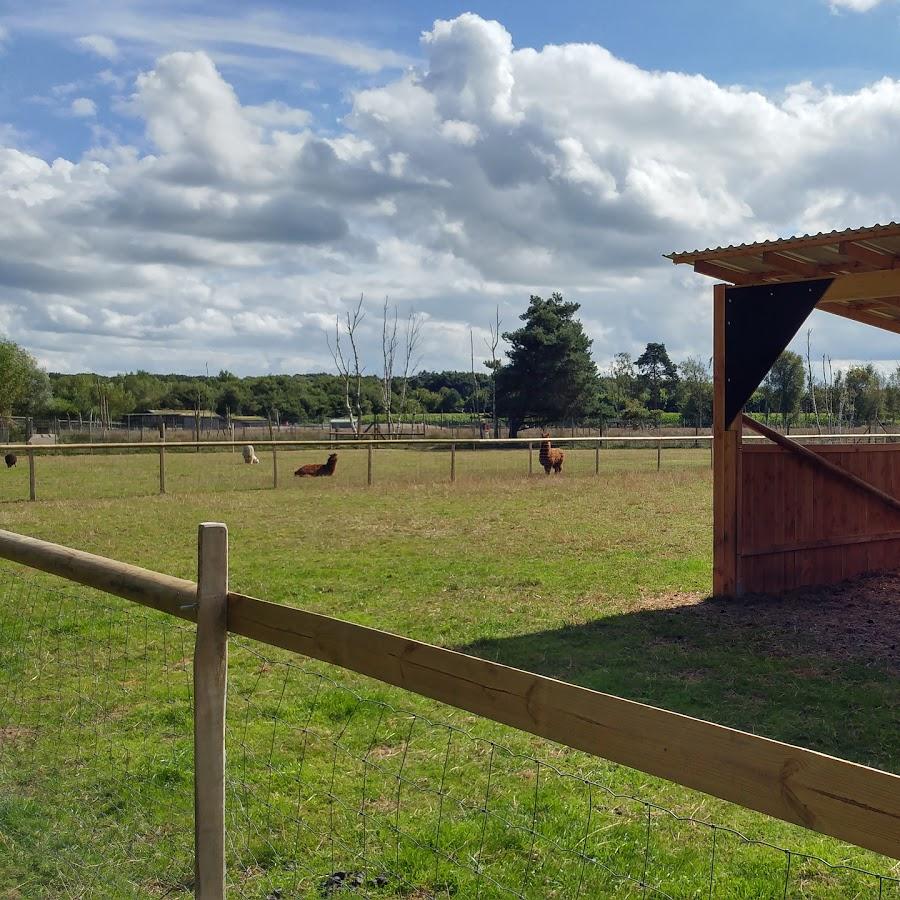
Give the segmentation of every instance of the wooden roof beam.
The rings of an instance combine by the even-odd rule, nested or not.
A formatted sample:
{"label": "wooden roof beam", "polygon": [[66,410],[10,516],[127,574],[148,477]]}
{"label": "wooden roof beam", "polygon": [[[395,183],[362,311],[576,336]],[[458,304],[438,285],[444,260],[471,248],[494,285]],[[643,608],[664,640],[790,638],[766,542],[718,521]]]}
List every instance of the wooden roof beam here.
{"label": "wooden roof beam", "polygon": [[851,307],[837,303],[830,303],[826,301],[817,305],[820,310],[885,330],[900,334],[900,320],[880,315],[872,311],[862,310],[858,311]]}
{"label": "wooden roof beam", "polygon": [[714,263],[701,260],[696,260],[693,265],[693,270],[697,273],[720,279],[727,282],[737,285],[744,285],[750,283],[752,279],[745,274]]}
{"label": "wooden roof beam", "polygon": [[878,269],[890,269],[898,267],[898,258],[893,254],[871,248],[855,241],[841,241],[838,245],[839,253],[859,262],[866,263]]}
{"label": "wooden roof beam", "polygon": [[761,254],[762,259],[765,264],[784,271],[804,277],[819,277],[823,271],[815,264],[796,259],[781,252],[766,251]]}

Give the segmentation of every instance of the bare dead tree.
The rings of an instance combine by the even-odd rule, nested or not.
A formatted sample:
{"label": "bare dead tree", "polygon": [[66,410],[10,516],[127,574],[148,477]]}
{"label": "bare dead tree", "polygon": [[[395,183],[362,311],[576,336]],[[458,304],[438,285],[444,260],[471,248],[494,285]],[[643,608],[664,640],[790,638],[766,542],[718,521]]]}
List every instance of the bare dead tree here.
{"label": "bare dead tree", "polygon": [[808,388],[811,400],[814,417],[818,434],[821,434],[821,428],[818,411],[815,387],[811,365],[810,341],[811,333],[811,329],[807,329],[807,360],[808,382]]}
{"label": "bare dead tree", "polygon": [[500,365],[496,352],[499,345],[501,320],[499,314],[499,305],[495,312],[495,322],[489,324],[490,336],[490,342],[484,340],[491,353],[490,362],[484,362],[491,372],[492,406],[493,436],[497,440],[500,436],[500,430],[497,415],[497,393],[496,386],[497,376]]}
{"label": "bare dead tree", "polygon": [[472,404],[473,408],[473,412],[476,417],[480,417],[480,409],[478,395],[479,387],[478,380],[475,368],[474,357],[474,338],[473,329],[470,327],[471,372],[473,387]]}
{"label": "bare dead tree", "polygon": [[333,344],[326,332],[326,340],[334,362],[343,381],[345,392],[345,403],[354,433],[359,437],[361,432],[361,397],[362,375],[356,338],[356,332],[365,315],[362,311],[363,296],[362,294],[354,310],[345,312],[345,328],[350,346],[350,355],[345,354],[341,339],[341,320],[338,314],[335,319],[335,335]]}
{"label": "bare dead tree", "polygon": [[413,310],[409,314],[405,323],[403,354],[403,373],[401,377],[399,405],[399,413],[402,428],[402,418],[406,406],[409,380],[415,373],[421,360],[419,353],[419,346],[421,339],[422,317]]}
{"label": "bare dead tree", "polygon": [[393,432],[393,386],[394,368],[398,343],[398,313],[396,304],[393,309],[393,320],[391,320],[388,298],[386,296],[383,308],[382,350],[383,360],[383,370],[381,382],[382,399],[389,437]]}

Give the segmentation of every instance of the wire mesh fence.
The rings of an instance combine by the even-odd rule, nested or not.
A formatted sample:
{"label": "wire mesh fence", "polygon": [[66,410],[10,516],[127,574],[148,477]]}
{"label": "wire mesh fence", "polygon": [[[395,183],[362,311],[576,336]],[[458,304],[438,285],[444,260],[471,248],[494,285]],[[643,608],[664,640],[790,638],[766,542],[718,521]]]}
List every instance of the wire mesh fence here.
{"label": "wire mesh fence", "polygon": [[[900,883],[894,875],[800,853],[705,820],[683,796],[675,807],[661,788],[655,801],[641,797],[654,785],[632,771],[348,673],[233,635],[230,650],[226,752],[226,829],[229,896],[275,900],[305,897],[505,898],[686,897],[900,897]],[[190,894],[193,874],[191,664],[194,626],[87,589],[57,586],[5,563],[0,569],[0,891],[23,897],[158,897]],[[827,842],[841,858],[874,859],[837,842]]]}
{"label": "wire mesh fence", "polygon": [[43,578],[22,575],[10,565],[0,569],[0,897],[149,897],[190,888],[193,878],[191,667],[193,628],[171,617],[86,590],[50,587]]}
{"label": "wire mesh fence", "polygon": [[227,740],[230,867],[235,897],[323,897],[336,896],[442,898],[751,897],[900,897],[900,881],[891,876],[797,852],[638,797],[621,788],[630,781],[626,770],[606,763],[604,781],[583,773],[591,758],[539,741],[544,758],[482,733],[485,722],[467,716],[462,725],[436,718],[437,713],[400,706],[374,682],[347,682],[338,670],[278,657],[252,641],[231,639],[232,664],[243,673],[231,681]]}
{"label": "wire mesh fence", "polygon": [[[214,448],[167,445],[161,460],[159,450],[71,450],[59,447],[33,453],[35,498],[39,500],[138,498],[165,492],[176,496],[195,493],[268,490],[273,489],[303,491],[358,489],[372,485],[388,489],[452,483],[477,487],[492,483],[516,483],[528,478],[547,478],[539,462],[539,442],[511,446],[462,442],[456,445],[422,442],[412,445],[381,443],[372,448],[323,443],[321,447],[255,447],[259,464],[245,465],[239,447]],[[688,438],[661,446],[637,443],[633,446],[600,445],[595,438],[565,445],[563,471],[548,478],[565,480],[615,477],[625,474],[699,472],[710,469],[710,447],[696,445]],[[19,452],[17,466],[0,472],[0,502],[18,501],[30,498],[31,474],[28,454]],[[324,464],[332,451],[338,455],[334,473],[328,478],[294,477],[301,466]]]}

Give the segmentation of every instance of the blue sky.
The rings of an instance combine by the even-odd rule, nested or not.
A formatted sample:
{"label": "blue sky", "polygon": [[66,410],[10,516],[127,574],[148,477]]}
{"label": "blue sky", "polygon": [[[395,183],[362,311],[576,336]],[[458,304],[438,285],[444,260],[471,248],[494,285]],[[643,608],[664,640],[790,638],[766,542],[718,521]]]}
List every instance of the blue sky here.
{"label": "blue sky", "polygon": [[[0,331],[29,346],[49,367],[201,371],[210,357],[239,372],[320,370],[330,365],[323,332],[354,296],[366,295],[368,368],[375,369],[376,320],[384,297],[425,316],[429,368],[466,364],[469,328],[483,338],[496,305],[510,328],[532,292],[562,291],[580,302],[602,366],[620,349],[635,353],[649,340],[665,340],[676,356],[708,356],[709,283],[659,260],[666,250],[898,219],[895,165],[900,129],[900,2],[889,0],[583,3],[341,3],[265,4],[8,0],[0,4],[0,201],[8,213],[0,233]],[[871,358],[893,367],[892,339],[821,316],[814,321],[816,347],[841,359]]]}

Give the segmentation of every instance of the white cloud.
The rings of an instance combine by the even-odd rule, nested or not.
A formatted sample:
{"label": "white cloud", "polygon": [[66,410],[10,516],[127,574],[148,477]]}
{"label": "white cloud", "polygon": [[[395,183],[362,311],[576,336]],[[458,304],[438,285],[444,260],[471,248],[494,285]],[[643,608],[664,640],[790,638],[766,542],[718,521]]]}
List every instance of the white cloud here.
{"label": "white cloud", "polygon": [[309,124],[311,117],[309,112],[305,110],[291,107],[281,101],[269,101],[263,104],[244,107],[245,115],[254,123],[264,127],[295,130],[303,128]]}
{"label": "white cloud", "polygon": [[71,114],[77,117],[93,117],[97,114],[96,104],[92,99],[84,97],[79,97],[72,100],[70,107]]}
{"label": "white cloud", "polygon": [[[895,163],[900,147],[900,82],[886,78],[851,93],[800,83],[771,96],[679,73],[646,71],[590,44],[516,49],[501,25],[469,15],[436,25],[423,39],[425,65],[353,93],[351,111],[336,131],[319,129],[305,112],[273,100],[246,105],[204,52],[166,54],[138,78],[126,107],[145,128],[146,149],[108,144],[76,160],[45,161],[13,145],[0,153],[0,318],[16,337],[59,366],[116,368],[197,369],[201,358],[243,373],[291,365],[325,369],[330,363],[321,328],[347,300],[363,292],[373,305],[361,338],[370,369],[377,365],[377,308],[385,295],[427,315],[428,366],[467,366],[467,328],[487,322],[498,302],[506,325],[513,325],[529,294],[560,290],[580,302],[600,360],[663,339],[674,356],[708,355],[709,283],[659,258],[664,251],[891,219],[900,189]],[[850,332],[849,344],[826,347],[835,355],[893,359],[892,339],[868,331]],[[841,326],[820,315],[816,332],[831,341]],[[79,332],[78,350],[63,339],[65,328]]]}
{"label": "white cloud", "polygon": [[844,9],[860,13],[868,12],[881,4],[885,0],[830,0],[830,6],[833,11],[837,11]]}
{"label": "white cloud", "polygon": [[174,48],[229,52],[237,63],[240,56],[247,65],[259,64],[259,50],[325,60],[360,71],[371,73],[408,66],[414,62],[404,54],[368,45],[362,42],[315,33],[297,9],[279,16],[269,12],[249,12],[244,15],[194,15],[174,10],[171,5],[146,2],[108,3],[59,0],[53,4],[34,4],[6,15],[5,20],[24,31],[77,39],[84,48],[112,60],[119,41],[147,53],[157,54]]}
{"label": "white cloud", "polygon": [[117,60],[120,54],[118,46],[112,39],[103,35],[94,34],[77,37],[76,42],[80,47],[105,59],[112,61]]}

